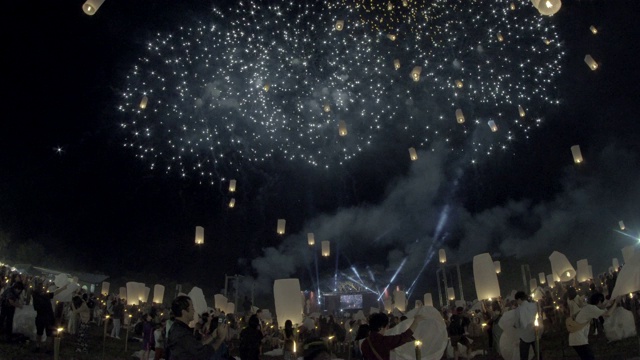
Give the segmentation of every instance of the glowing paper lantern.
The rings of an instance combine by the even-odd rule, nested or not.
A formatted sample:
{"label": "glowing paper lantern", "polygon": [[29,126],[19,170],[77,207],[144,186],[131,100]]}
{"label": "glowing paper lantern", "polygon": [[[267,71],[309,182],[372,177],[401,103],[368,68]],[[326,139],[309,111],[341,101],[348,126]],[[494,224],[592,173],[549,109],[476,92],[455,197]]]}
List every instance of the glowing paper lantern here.
{"label": "glowing paper lantern", "polygon": [[613,258],[612,261],[612,265],[614,269],[614,271],[618,271],[620,266],[619,264],[619,260],[617,258]]}
{"label": "glowing paper lantern", "polygon": [[598,31],[596,27],[592,25],[593,26],[589,26],[591,27],[589,28],[592,33],[593,35],[594,33],[594,35],[598,33]]}
{"label": "glowing paper lantern", "polygon": [[146,109],[148,102],[148,98],[147,96],[143,96],[139,105],[140,109]]}
{"label": "glowing paper lantern", "polygon": [[546,280],[545,273],[543,272],[541,272],[537,275],[539,276],[539,280],[540,284],[545,284]]}
{"label": "glowing paper lantern", "polygon": [[344,120],[340,120],[338,125],[339,131],[339,135],[341,136],[345,136],[348,134],[346,122]]}
{"label": "glowing paper lantern", "polygon": [[330,242],[326,240],[325,240],[321,242],[321,253],[323,257],[327,257],[330,256]]}
{"label": "glowing paper lantern", "polygon": [[579,164],[583,162],[583,159],[579,145],[575,145],[571,147],[571,150],[573,158],[575,164]]}
{"label": "glowing paper lantern", "polygon": [[231,198],[228,206],[230,207],[228,208],[234,208],[235,206],[235,198]]}
{"label": "glowing paper lantern", "polygon": [[539,0],[537,8],[540,14],[546,16],[551,16],[555,14],[560,10],[561,6],[562,5],[561,0]]}
{"label": "glowing paper lantern", "polygon": [[497,36],[497,40],[500,42],[503,42],[504,40],[504,38],[502,34],[501,33],[497,33],[496,38]]}
{"label": "glowing paper lantern", "polygon": [[410,147],[409,149],[410,159],[413,161],[417,160],[418,158],[416,151],[414,147]]}
{"label": "glowing paper lantern", "polygon": [[439,262],[442,263],[446,263],[446,253],[444,249],[440,249],[439,252]]}
{"label": "glowing paper lantern", "polygon": [[455,86],[458,88],[462,88],[464,85],[462,81],[460,80],[456,80],[455,82]]}
{"label": "glowing paper lantern", "polygon": [[234,314],[235,312],[235,304],[232,302],[227,302],[226,309],[225,313],[228,314]]}
{"label": "glowing paper lantern", "polygon": [[308,233],[307,235],[308,245],[312,246],[315,245],[315,240],[314,233]]}
{"label": "glowing paper lantern", "polygon": [[594,71],[597,70],[598,66],[598,64],[593,58],[591,55],[587,54],[584,59],[585,63],[588,65],[590,69]]}
{"label": "glowing paper lantern", "polygon": [[327,101],[326,104],[325,102],[323,106],[322,104],[322,111],[327,112],[331,111],[331,103],[330,105]]}
{"label": "glowing paper lantern", "polygon": [[449,300],[455,300],[455,292],[453,287],[448,287],[447,290],[447,295]]}
{"label": "glowing paper lantern", "polygon": [[512,11],[516,9],[516,7],[515,3],[512,2],[510,5],[510,8]]}
{"label": "glowing paper lantern", "polygon": [[95,14],[103,3],[105,1],[103,0],[87,0],[83,5],[83,9],[84,13],[91,16]]}
{"label": "glowing paper lantern", "polygon": [[119,296],[118,294],[119,299],[127,299],[127,294],[126,287],[120,287],[119,290]]}
{"label": "glowing paper lantern", "polygon": [[550,45],[551,44],[551,40],[545,38],[544,40],[543,40],[546,45]]}
{"label": "glowing paper lantern", "polygon": [[624,223],[621,219],[621,221],[619,221],[619,226],[622,231],[624,231],[626,228]]}
{"label": "glowing paper lantern", "polygon": [[387,10],[389,10],[389,11],[393,10],[393,6],[394,7],[392,3],[391,2],[390,0],[387,5]]}
{"label": "glowing paper lantern", "polygon": [[633,256],[635,253],[635,247],[632,245],[631,245],[624,247],[622,250],[623,260],[625,264],[627,264]]}
{"label": "glowing paper lantern", "polygon": [[197,245],[205,244],[204,243],[204,228],[201,226],[196,226],[195,243]]}
{"label": "glowing paper lantern", "polygon": [[521,117],[525,117],[526,114],[524,108],[520,105],[518,105],[518,110],[520,118]]}
{"label": "glowing paper lantern", "polygon": [[424,297],[424,306],[429,306],[433,307],[433,303],[432,294],[430,293],[425,293],[423,299]]}
{"label": "glowing paper lantern", "polygon": [[496,261],[492,262],[494,263],[495,272],[496,274],[500,274],[501,272],[501,266],[500,261]]}
{"label": "glowing paper lantern", "polygon": [[625,265],[619,273],[613,290],[611,294],[611,298],[614,299],[619,296],[635,292],[640,290],[640,254],[636,253]]}
{"label": "glowing paper lantern", "polygon": [[395,41],[397,37],[395,36],[397,35],[392,34],[388,34],[387,37],[389,39],[392,41]]}
{"label": "glowing paper lantern", "polygon": [[338,31],[342,31],[344,28],[344,20],[337,20],[335,25],[335,29]]}
{"label": "glowing paper lantern", "polygon": [[500,289],[494,263],[489,253],[485,253],[474,256],[473,261],[473,270],[476,293],[479,300],[492,299],[500,297]]}
{"label": "glowing paper lantern", "polygon": [[137,305],[139,302],[139,296],[138,283],[136,282],[127,282],[126,285],[126,295],[127,295],[126,299],[127,305]]}
{"label": "glowing paper lantern", "polygon": [[270,85],[271,84],[267,83],[263,86],[263,90],[266,92],[268,92],[270,88]]}
{"label": "glowing paper lantern", "polygon": [[461,124],[465,122],[465,118],[463,113],[461,109],[457,109],[455,112],[456,119],[457,123]]}
{"label": "glowing paper lantern", "polygon": [[536,289],[538,287],[537,280],[535,278],[531,278],[529,282],[530,290],[531,293],[533,293]]}
{"label": "glowing paper lantern", "polygon": [[278,219],[277,222],[277,234],[280,235],[286,234],[285,233],[286,219]]}
{"label": "glowing paper lantern", "polygon": [[153,299],[153,303],[159,304],[163,303],[165,288],[163,285],[157,284],[153,286],[155,287],[154,288],[153,295],[154,293]]}
{"label": "glowing paper lantern", "polygon": [[414,82],[418,82],[420,80],[421,68],[422,70],[421,66],[415,66],[411,72],[411,78],[412,78]]}
{"label": "glowing paper lantern", "polygon": [[589,275],[588,263],[587,259],[582,259],[577,262],[577,280],[578,282],[582,282],[586,281],[590,278]]}
{"label": "glowing paper lantern", "polygon": [[393,296],[394,306],[396,308],[400,311],[402,312],[406,311],[406,305],[407,301],[406,296],[406,292],[397,290],[393,292]]}
{"label": "glowing paper lantern", "polygon": [[208,311],[206,302],[205,297],[202,290],[198,287],[193,287],[188,294],[192,301],[195,314],[196,314],[196,319],[197,321],[197,316],[203,313]]}
{"label": "glowing paper lantern", "polygon": [[548,257],[551,263],[552,273],[558,277],[560,281],[565,282],[571,280],[577,275],[575,270],[565,255],[559,252],[555,251]]}
{"label": "glowing paper lantern", "polygon": [[103,282],[102,284],[101,295],[106,296],[108,296],[109,292],[110,283],[108,282]]}
{"label": "glowing paper lantern", "polygon": [[549,287],[553,288],[555,284],[554,280],[554,276],[551,274],[547,274],[546,277],[547,282]]}
{"label": "glowing paper lantern", "polygon": [[232,193],[236,191],[236,187],[237,181],[235,179],[231,179],[229,183],[229,192],[231,192]]}
{"label": "glowing paper lantern", "polygon": [[226,310],[226,305],[228,301],[226,297],[222,294],[215,294],[214,297],[214,304],[215,308],[223,311]]}
{"label": "glowing paper lantern", "polygon": [[150,289],[149,287],[144,287],[143,290],[141,298],[141,302],[145,303],[147,302],[149,297]]}
{"label": "glowing paper lantern", "polygon": [[298,278],[293,278],[291,279],[278,279],[274,281],[273,291],[274,295],[275,310],[278,323],[284,325],[286,320],[290,320],[294,324],[302,324],[302,320],[303,309],[302,304],[299,299],[300,293],[300,284]]}
{"label": "glowing paper lantern", "polygon": [[398,59],[394,59],[394,67],[397,71],[400,67],[400,60]]}
{"label": "glowing paper lantern", "polygon": [[492,132],[496,132],[498,129],[498,128],[494,120],[489,120],[488,122],[488,126],[489,126]]}

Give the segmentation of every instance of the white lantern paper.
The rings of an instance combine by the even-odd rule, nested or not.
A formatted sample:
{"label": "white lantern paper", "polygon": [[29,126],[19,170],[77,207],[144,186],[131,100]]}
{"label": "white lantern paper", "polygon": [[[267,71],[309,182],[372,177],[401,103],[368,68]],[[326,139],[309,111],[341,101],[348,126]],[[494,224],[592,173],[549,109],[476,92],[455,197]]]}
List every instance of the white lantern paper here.
{"label": "white lantern paper", "polygon": [[286,219],[278,219],[277,222],[277,234],[280,235],[286,234],[285,233]]}
{"label": "white lantern paper", "polygon": [[409,150],[410,158],[412,161],[416,161],[418,158],[417,153],[414,147],[410,147]]}
{"label": "white lantern paper", "polygon": [[149,297],[150,289],[149,287],[144,287],[141,299],[142,302],[145,303],[147,302]]}
{"label": "white lantern paper", "polygon": [[462,88],[464,85],[462,81],[460,80],[456,80],[455,82],[455,86],[458,88]]}
{"label": "white lantern paper", "polygon": [[496,274],[500,274],[501,272],[501,266],[500,261],[494,261],[494,265],[495,271]]}
{"label": "white lantern paper", "polygon": [[497,33],[496,38],[497,36],[497,40],[500,42],[503,42],[504,40],[504,38],[502,34],[501,33]]}
{"label": "white lantern paper", "polygon": [[226,307],[226,309],[225,313],[228,314],[234,314],[235,312],[235,304],[232,302],[227,302]]}
{"label": "white lantern paper", "polygon": [[397,36],[393,34],[388,34],[387,37],[389,39],[392,41],[395,41],[397,38]]}
{"label": "white lantern paper", "polygon": [[87,0],[83,5],[83,9],[84,13],[91,16],[95,14],[103,3],[104,3],[104,0]]}
{"label": "white lantern paper", "polygon": [[540,284],[545,284],[546,280],[545,274],[544,272],[540,272],[538,275]]}
{"label": "white lantern paper", "polygon": [[344,28],[344,20],[337,20],[335,25],[335,29],[338,31],[342,31]]}
{"label": "white lantern paper", "polygon": [[622,249],[622,252],[624,264],[627,264],[633,256],[635,253],[635,247],[634,245],[630,245],[625,247]]}
{"label": "white lantern paper", "polygon": [[583,162],[583,159],[579,145],[575,145],[571,147],[571,150],[574,161],[575,164],[579,164]]}
{"label": "white lantern paper", "polygon": [[617,258],[613,258],[612,261],[612,265],[614,269],[614,271],[618,271],[620,266],[619,264],[619,260]]}
{"label": "white lantern paper", "polygon": [[399,69],[401,65],[400,64],[400,60],[398,59],[394,59],[394,66],[395,70],[398,70]]}
{"label": "white lantern paper", "polygon": [[234,191],[235,193],[236,189],[237,181],[235,179],[231,179],[229,183],[229,192],[233,193]]}
{"label": "white lantern paper", "polygon": [[[385,331],[385,335],[397,335],[407,330],[413,321],[414,317],[419,313],[424,319],[417,327],[413,335],[417,341],[421,341],[423,345],[420,350],[421,356],[420,360],[438,360],[442,359],[449,343],[446,326],[439,311],[433,307],[428,306],[425,306],[412,310],[406,313],[407,319],[401,322],[392,328]],[[391,359],[396,360],[417,360],[416,355],[415,342],[411,341],[394,349],[391,353]]]}
{"label": "white lantern paper", "polygon": [[327,102],[325,102],[323,106],[323,111],[327,113],[331,111],[331,107],[329,103]]}
{"label": "white lantern paper", "polygon": [[315,245],[315,240],[314,233],[307,233],[308,246],[309,245],[311,246]]}
{"label": "white lantern paper", "polygon": [[640,253],[636,253],[625,265],[618,274],[615,286],[611,294],[611,298],[614,299],[622,295],[627,295],[633,292],[640,291]]}
{"label": "white lantern paper", "polygon": [[457,123],[461,124],[465,122],[465,118],[462,110],[461,109],[457,109],[455,112],[456,119]]}
{"label": "white lantern paper", "polygon": [[154,293],[153,299],[153,303],[160,304],[162,304],[164,296],[165,288],[163,285],[157,284],[153,286],[155,287],[154,288],[153,295]]}
{"label": "white lantern paper", "polygon": [[194,286],[188,294],[192,301],[195,314],[196,314],[196,321],[197,319],[197,315],[201,315],[203,313],[208,311],[206,301],[202,289]]}
{"label": "white lantern paper", "polygon": [[109,292],[110,283],[108,282],[103,282],[102,284],[101,295],[106,296],[108,296]]}
{"label": "white lantern paper", "polygon": [[529,281],[530,291],[532,293],[537,289],[538,285],[537,280],[535,278],[531,278]]}
{"label": "white lantern paper", "polygon": [[627,228],[626,227],[623,221],[621,221],[623,220],[619,221],[619,226],[622,231],[623,231]]}
{"label": "white lantern paper", "polygon": [[339,136],[345,136],[348,134],[346,122],[344,120],[340,120],[338,124],[339,134]]}
{"label": "white lantern paper", "polygon": [[220,310],[225,311],[226,309],[226,305],[228,301],[226,297],[222,294],[215,294],[214,297],[214,304],[215,308]]}
{"label": "white lantern paper", "polygon": [[559,277],[560,281],[565,282],[571,280],[577,275],[575,270],[565,255],[559,252],[554,251],[549,257],[551,264],[553,274]]}
{"label": "white lantern paper", "polygon": [[598,69],[598,63],[595,61],[591,55],[587,54],[584,59],[585,62],[592,71],[594,71]]}
{"label": "white lantern paper", "polygon": [[140,104],[139,105],[140,109],[146,109],[148,102],[148,98],[145,94],[141,100]]}
{"label": "white lantern paper", "polygon": [[397,290],[393,292],[393,295],[394,307],[398,309],[399,311],[404,312],[406,311],[406,302],[407,304],[406,293],[403,291],[399,291]]}
{"label": "white lantern paper", "polygon": [[488,126],[489,126],[492,132],[496,132],[498,129],[498,128],[494,120],[489,120],[488,122]]}
{"label": "white lantern paper", "polygon": [[589,277],[590,279],[594,279],[593,270],[592,265],[588,265],[588,271]]}
{"label": "white lantern paper", "polygon": [[422,69],[421,66],[415,66],[411,72],[411,78],[412,78],[414,82],[418,82],[420,80],[421,70]]}
{"label": "white lantern paper", "polygon": [[57,274],[54,279],[54,284],[59,288],[64,286],[65,285],[69,284],[69,279],[67,274],[61,273],[59,274]]}
{"label": "white lantern paper", "polygon": [[196,226],[195,240],[195,244],[198,245],[204,244],[204,228],[201,226]]}
{"label": "white lantern paper", "polygon": [[126,292],[127,296],[126,299],[127,305],[137,305],[139,302],[139,298],[138,283],[136,282],[127,282],[126,285]]}
{"label": "white lantern paper", "polygon": [[547,274],[546,277],[547,283],[549,287],[553,288],[555,285],[554,278],[552,274]]}
{"label": "white lantern paper", "polygon": [[526,114],[524,108],[520,105],[518,105],[518,110],[520,118],[521,117],[525,117]]}
{"label": "white lantern paper", "polygon": [[589,269],[588,260],[586,259],[582,259],[577,262],[577,280],[578,282],[582,282],[586,281],[590,278],[589,273]]}
{"label": "white lantern paper", "polygon": [[228,206],[230,207],[228,208],[234,208],[235,206],[235,198],[231,198]]}
{"label": "white lantern paper", "polygon": [[562,5],[562,4],[561,0],[540,0],[538,3],[537,9],[541,15],[550,16],[551,16],[557,13],[560,9]]}
{"label": "white lantern paper", "polygon": [[455,300],[455,292],[453,287],[448,287],[447,290],[447,295],[449,300]]}
{"label": "white lantern paper", "polygon": [[430,293],[425,293],[423,298],[424,300],[424,306],[429,306],[433,307],[433,303],[432,294]]}
{"label": "white lantern paper", "polygon": [[276,316],[278,323],[284,325],[286,320],[290,320],[294,324],[302,324],[303,307],[299,300],[300,288],[300,284],[298,278],[293,278],[289,279],[279,279],[275,280],[273,290]]}
{"label": "white lantern paper", "polygon": [[323,257],[327,257],[330,256],[330,242],[326,240],[325,240],[321,242],[321,253]]}
{"label": "white lantern paper", "polygon": [[592,34],[596,35],[598,32],[597,28],[596,27],[592,25],[593,26],[589,26],[591,27],[589,28],[592,33]]}
{"label": "white lantern paper", "polygon": [[439,262],[442,263],[446,263],[446,254],[445,249],[440,249],[439,252]]}
{"label": "white lantern paper", "polygon": [[494,299],[500,297],[500,289],[494,263],[489,253],[485,253],[474,256],[473,261],[473,270],[476,293],[479,300]]}

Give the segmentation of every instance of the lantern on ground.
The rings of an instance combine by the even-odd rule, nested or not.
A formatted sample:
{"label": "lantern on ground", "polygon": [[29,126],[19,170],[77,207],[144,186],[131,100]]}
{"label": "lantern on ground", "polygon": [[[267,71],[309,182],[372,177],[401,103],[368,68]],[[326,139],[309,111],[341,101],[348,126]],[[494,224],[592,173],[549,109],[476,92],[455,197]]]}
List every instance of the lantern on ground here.
{"label": "lantern on ground", "polygon": [[321,242],[321,254],[323,257],[327,257],[330,256],[330,242],[326,240],[325,240]]}
{"label": "lantern on ground", "polygon": [[307,237],[308,245],[311,246],[315,245],[315,240],[314,233],[307,233]]}
{"label": "lantern on ground", "polygon": [[83,9],[84,13],[91,16],[95,14],[103,3],[105,1],[103,0],[87,0],[83,5]]}
{"label": "lantern on ground", "polygon": [[494,261],[493,264],[494,262],[494,266],[495,272],[496,274],[500,274],[501,272],[501,266],[500,261]]}
{"label": "lantern on ground", "polygon": [[433,303],[432,294],[430,293],[425,293],[424,296],[424,306],[429,306],[433,307]]}
{"label": "lantern on ground", "polygon": [[598,69],[598,64],[593,58],[591,55],[587,54],[584,59],[585,63],[587,64],[590,69],[594,71]]}
{"label": "lantern on ground", "polygon": [[289,319],[293,324],[302,324],[303,307],[300,298],[300,286],[299,279],[295,278],[288,279],[279,279],[275,280],[273,289],[276,317],[279,324],[283,324]]}
{"label": "lantern on ground", "polygon": [[229,192],[233,193],[234,192],[236,191],[236,183],[237,183],[235,179],[231,179],[229,185]]}
{"label": "lantern on ground", "polygon": [[337,20],[335,25],[335,29],[338,31],[342,31],[344,28],[344,20]]}
{"label": "lantern on ground", "polygon": [[153,303],[160,304],[162,304],[164,296],[165,288],[164,286],[159,284],[155,284],[153,294],[154,294],[153,299]]}
{"label": "lantern on ground", "polygon": [[411,78],[412,78],[414,82],[418,82],[420,80],[421,68],[422,70],[421,66],[415,66],[411,72]]}
{"label": "lantern on ground", "polygon": [[476,293],[479,300],[495,299],[500,297],[500,289],[494,263],[489,253],[485,253],[474,256],[473,261],[473,271]]}
{"label": "lantern on ground", "polygon": [[583,162],[583,159],[579,145],[575,145],[571,147],[571,150],[573,158],[575,164],[579,164]]}
{"label": "lantern on ground", "polygon": [[394,66],[395,70],[398,70],[400,67],[400,60],[398,59],[394,59]]}
{"label": "lantern on ground", "polygon": [[148,98],[145,94],[145,96],[143,96],[141,100],[139,105],[140,109],[145,109],[147,106],[148,102]]}
{"label": "lantern on ground", "polygon": [[235,198],[231,198],[228,205],[230,209],[231,208],[234,208],[235,206]]}
{"label": "lantern on ground", "polygon": [[591,27],[589,28],[592,33],[592,34],[596,35],[598,32],[597,28],[596,27],[592,25],[593,26],[589,26]]}
{"label": "lantern on ground", "polygon": [[561,0],[540,0],[537,4],[537,8],[540,14],[546,16],[551,16],[555,14],[560,10],[561,6],[562,5]]}
{"label": "lantern on ground", "polygon": [[412,161],[416,161],[418,158],[417,153],[414,147],[410,147],[409,150],[410,158]]}
{"label": "lantern on ground", "polygon": [[502,34],[501,33],[497,33],[496,38],[497,36],[497,40],[500,42],[503,42],[504,40],[504,38]]}
{"label": "lantern on ground", "polygon": [[110,283],[108,282],[103,282],[102,284],[101,295],[106,296],[108,296],[109,292]]}
{"label": "lantern on ground", "polygon": [[492,132],[496,132],[498,129],[498,128],[494,120],[489,120],[488,122],[488,126],[489,126]]}
{"label": "lantern on ground", "polygon": [[619,224],[620,230],[624,231],[626,228],[624,223],[621,219],[621,221],[619,221]]}
{"label": "lantern on ground", "polygon": [[524,108],[520,105],[518,105],[518,110],[520,118],[521,117],[525,117],[526,114]]}
{"label": "lantern on ground", "polygon": [[445,249],[440,249],[439,252],[439,262],[442,264],[446,263],[446,254]]}
{"label": "lantern on ground", "polygon": [[204,228],[201,226],[196,226],[195,240],[195,244],[198,245],[204,244]]}
{"label": "lantern on ground", "polygon": [[555,284],[554,280],[554,276],[551,274],[547,274],[546,277],[547,283],[550,288],[553,288]]}
{"label": "lantern on ground", "polygon": [[277,234],[280,235],[286,234],[285,233],[286,219],[278,219],[277,222]]}
{"label": "lantern on ground", "polygon": [[455,300],[455,292],[453,287],[448,287],[447,290],[447,295],[448,299],[452,301]]}
{"label": "lantern on ground", "polygon": [[576,277],[578,282],[584,282],[590,279],[589,273],[589,269],[588,260],[586,259],[582,259],[577,262],[577,273]]}
{"label": "lantern on ground", "polygon": [[344,120],[340,120],[338,125],[339,135],[340,136],[345,136],[348,134],[346,122]]}
{"label": "lantern on ground", "polygon": [[577,275],[575,270],[565,255],[555,250],[549,257],[551,264],[553,274],[558,277],[560,281],[565,282],[571,280]]}
{"label": "lantern on ground", "polygon": [[537,275],[539,276],[539,280],[540,284],[545,284],[546,280],[545,273],[543,272],[541,272]]}
{"label": "lantern on ground", "polygon": [[464,85],[462,81],[460,80],[456,80],[455,82],[455,86],[458,88],[462,88]]}
{"label": "lantern on ground", "polygon": [[465,122],[465,118],[462,110],[461,109],[457,109],[455,112],[456,119],[457,123],[461,124]]}

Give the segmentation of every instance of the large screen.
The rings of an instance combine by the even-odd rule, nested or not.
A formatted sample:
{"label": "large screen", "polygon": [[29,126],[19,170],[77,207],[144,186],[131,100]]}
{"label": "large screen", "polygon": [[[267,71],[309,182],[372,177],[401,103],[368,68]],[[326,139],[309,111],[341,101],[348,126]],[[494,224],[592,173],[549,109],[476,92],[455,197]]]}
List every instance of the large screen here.
{"label": "large screen", "polygon": [[362,294],[354,294],[350,295],[340,295],[340,308],[343,309],[362,309],[363,307],[363,298]]}

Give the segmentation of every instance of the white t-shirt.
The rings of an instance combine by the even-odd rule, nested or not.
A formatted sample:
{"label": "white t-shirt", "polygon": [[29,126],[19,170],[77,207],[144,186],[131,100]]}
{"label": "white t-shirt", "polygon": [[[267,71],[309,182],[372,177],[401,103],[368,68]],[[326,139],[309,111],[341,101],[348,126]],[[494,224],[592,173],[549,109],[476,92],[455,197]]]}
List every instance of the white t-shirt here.
{"label": "white t-shirt", "polygon": [[[596,319],[601,316],[606,312],[606,309],[601,309],[594,305],[589,304],[584,306],[576,315],[575,321],[582,324],[588,322],[592,319]],[[587,325],[582,329],[573,333],[569,333],[569,346],[579,346],[588,344],[588,338],[590,327],[591,326]]]}

